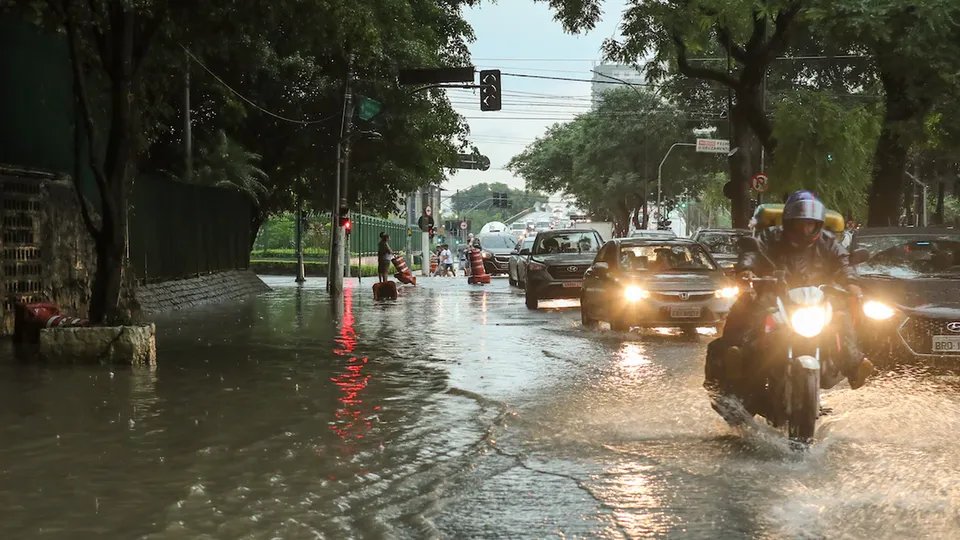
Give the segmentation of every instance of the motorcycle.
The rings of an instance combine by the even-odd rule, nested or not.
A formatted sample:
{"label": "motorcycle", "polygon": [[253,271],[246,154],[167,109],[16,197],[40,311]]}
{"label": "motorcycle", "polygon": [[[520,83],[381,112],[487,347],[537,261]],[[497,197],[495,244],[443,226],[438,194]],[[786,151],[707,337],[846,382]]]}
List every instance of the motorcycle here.
{"label": "motorcycle", "polygon": [[[846,378],[840,373],[839,364],[841,341],[833,325],[835,308],[850,300],[852,294],[839,286],[825,285],[791,288],[787,283],[785,270],[774,270],[773,276],[747,279],[750,286],[774,301],[767,309],[763,327],[750,329],[746,334],[743,364],[750,367],[743,373],[730,373],[722,359],[728,348],[718,340],[709,346],[706,367],[706,384],[713,408],[731,425],[738,425],[757,414],[777,428],[785,427],[789,438],[795,447],[804,447],[813,441],[817,419],[821,416],[820,390],[832,388]],[[743,242],[760,253],[772,267],[777,268],[763,251],[755,238],[746,238]],[[866,259],[866,253],[859,250],[851,258],[851,264],[858,264]]]}

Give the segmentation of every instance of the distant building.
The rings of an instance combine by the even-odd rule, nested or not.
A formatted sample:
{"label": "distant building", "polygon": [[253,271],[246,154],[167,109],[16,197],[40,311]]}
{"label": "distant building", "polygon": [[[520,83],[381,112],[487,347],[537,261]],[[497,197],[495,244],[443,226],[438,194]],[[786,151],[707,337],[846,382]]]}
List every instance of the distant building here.
{"label": "distant building", "polygon": [[[601,64],[595,66],[591,84],[592,108],[596,108],[602,100],[603,93],[608,90],[623,87],[622,83],[610,78],[613,77],[631,84],[636,84],[641,85],[645,83],[645,77],[635,67],[621,64]],[[607,75],[610,77],[606,77],[602,75]]]}

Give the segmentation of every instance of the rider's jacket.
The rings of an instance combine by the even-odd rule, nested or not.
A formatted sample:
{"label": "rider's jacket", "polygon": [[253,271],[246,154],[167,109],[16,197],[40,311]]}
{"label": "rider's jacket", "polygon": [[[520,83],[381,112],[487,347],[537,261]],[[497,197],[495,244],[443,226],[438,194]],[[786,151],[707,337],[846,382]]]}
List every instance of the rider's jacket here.
{"label": "rider's jacket", "polygon": [[[824,230],[819,238],[811,246],[804,248],[795,247],[785,237],[782,227],[771,227],[759,231],[757,236],[762,248],[779,269],[787,271],[787,281],[791,287],[816,286],[825,283],[835,283],[842,285],[856,282],[857,276],[849,262],[849,255],[846,250],[831,232]],[[774,270],[759,252],[741,252],[737,267],[739,271],[749,270],[760,276],[769,276]]]}

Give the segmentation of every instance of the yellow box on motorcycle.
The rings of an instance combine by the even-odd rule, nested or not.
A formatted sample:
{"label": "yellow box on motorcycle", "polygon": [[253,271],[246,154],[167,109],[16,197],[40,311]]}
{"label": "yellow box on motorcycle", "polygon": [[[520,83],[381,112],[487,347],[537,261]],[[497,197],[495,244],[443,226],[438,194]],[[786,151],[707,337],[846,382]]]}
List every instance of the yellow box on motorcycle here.
{"label": "yellow box on motorcycle", "polygon": [[[782,225],[783,204],[762,204],[757,207],[754,215],[758,228],[765,228]],[[826,212],[824,228],[838,235],[844,231],[845,227],[845,222],[843,216],[838,212],[828,209]]]}

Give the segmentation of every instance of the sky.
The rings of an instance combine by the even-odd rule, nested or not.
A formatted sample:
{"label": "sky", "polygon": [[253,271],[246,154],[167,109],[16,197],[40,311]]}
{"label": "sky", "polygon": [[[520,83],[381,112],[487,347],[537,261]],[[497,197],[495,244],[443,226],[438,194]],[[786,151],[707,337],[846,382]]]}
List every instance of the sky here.
{"label": "sky", "polygon": [[566,34],[547,5],[529,0],[500,0],[497,4],[485,2],[480,7],[466,10],[465,17],[474,29],[476,41],[469,46],[476,69],[500,69],[502,73],[502,110],[497,112],[481,112],[479,106],[479,90],[447,90],[455,109],[466,118],[471,130],[470,140],[492,161],[488,171],[460,170],[450,176],[443,187],[448,190],[464,189],[478,183],[502,182],[516,189],[524,189],[524,181],[503,168],[513,156],[520,153],[552,124],[572,119],[576,114],[589,111],[591,83],[519,77],[507,74],[588,79],[592,77],[591,68],[601,60],[600,48],[604,39],[616,36],[626,0],[609,0],[605,2],[603,19],[592,32],[580,35]]}

